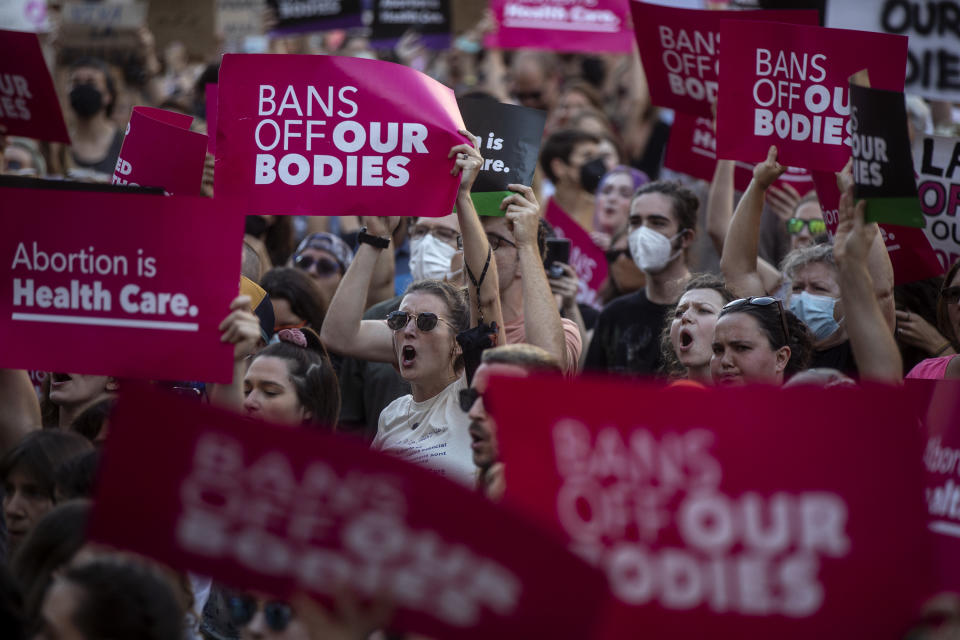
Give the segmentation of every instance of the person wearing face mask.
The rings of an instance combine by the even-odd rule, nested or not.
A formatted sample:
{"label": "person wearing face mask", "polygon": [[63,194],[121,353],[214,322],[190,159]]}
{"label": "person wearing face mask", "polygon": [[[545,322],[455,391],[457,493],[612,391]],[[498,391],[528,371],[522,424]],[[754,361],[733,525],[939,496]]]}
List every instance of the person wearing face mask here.
{"label": "person wearing face mask", "polygon": [[694,240],[699,201],[691,191],[674,182],[659,181],[640,186],[631,203],[629,223],[629,243],[630,254],[637,267],[645,273],[646,283],[644,288],[632,294],[615,299],[602,310],[585,360],[585,369],[602,372],[615,372],[634,375],[653,375],[661,366],[660,334],[668,312],[677,301],[690,277],[685,251]]}
{"label": "person wearing face mask", "polygon": [[109,177],[114,171],[123,141],[123,132],[112,122],[111,117],[117,97],[116,89],[108,67],[103,61],[93,58],[85,58],[78,61],[72,66],[67,84],[70,106],[75,118],[70,130],[71,145],[68,163],[68,168],[88,169]]}

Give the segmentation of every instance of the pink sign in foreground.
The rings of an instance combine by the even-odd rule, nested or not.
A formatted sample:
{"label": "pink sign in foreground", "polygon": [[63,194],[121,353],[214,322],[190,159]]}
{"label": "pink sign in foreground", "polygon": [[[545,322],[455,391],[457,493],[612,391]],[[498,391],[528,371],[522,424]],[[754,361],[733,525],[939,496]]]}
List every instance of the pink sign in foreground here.
{"label": "pink sign in foreground", "polygon": [[554,527],[577,553],[605,571],[611,593],[619,603],[603,638],[636,638],[638,628],[649,638],[694,639],[774,638],[789,640],[901,637],[930,582],[931,569],[925,545],[920,439],[910,405],[896,389],[821,390],[749,388],[723,391],[645,386],[614,380],[497,379],[485,393],[484,402],[495,418],[506,474],[506,502]]}
{"label": "pink sign in foreground", "polygon": [[907,38],[903,36],[778,23],[725,20],[719,25],[723,46],[720,73],[721,90],[718,102],[718,157],[757,163],[765,158],[770,145],[777,145],[780,163],[811,170],[840,171],[850,157],[850,139],[848,78],[859,70],[867,69],[873,88],[902,91],[905,77]]}
{"label": "pink sign in foreground", "polygon": [[399,64],[346,57],[309,55],[224,55],[219,77],[215,185],[215,195],[242,198],[248,213],[336,215],[380,215],[445,216],[452,211],[460,178],[449,174],[455,160],[447,158],[450,148],[467,140],[456,132],[464,126],[452,91],[427,76]]}
{"label": "pink sign in foreground", "polygon": [[59,101],[36,34],[24,32],[0,30],[0,125],[6,128],[6,135],[20,136],[41,140],[71,144],[64,120]]}
{"label": "pink sign in foreground", "polygon": [[508,49],[529,48],[568,52],[599,52],[630,53],[633,45],[633,35],[630,29],[628,0],[491,0],[490,7],[498,29],[485,37],[485,47]]}
{"label": "pink sign in foreground", "polygon": [[112,179],[113,184],[163,188],[168,194],[189,195],[200,195],[203,170],[207,141],[204,135],[190,131],[192,116],[150,107],[138,106],[133,108]]}
{"label": "pink sign in foreground", "polygon": [[683,9],[641,2],[631,2],[633,22],[640,54],[649,86],[652,104],[707,118],[713,118],[712,105],[716,100],[718,91],[720,50],[720,23],[726,19],[740,19],[812,25],[818,25],[818,12],[814,10],[782,10],[726,11]]}
{"label": "pink sign in foreground", "polygon": [[0,217],[6,232],[0,236],[0,262],[6,270],[0,276],[0,334],[7,337],[0,353],[0,367],[34,369],[152,379],[228,382],[233,378],[232,346],[221,343],[218,328],[238,290],[243,219],[228,207],[205,198],[0,188]]}
{"label": "pink sign in foreground", "polygon": [[[316,430],[271,425],[146,389],[124,391],[113,416],[88,535],[93,540],[137,551],[178,569],[194,571],[233,586],[286,599],[301,591],[327,600],[344,588],[363,598],[386,595],[395,605],[394,627],[432,637],[469,640],[589,637],[604,600],[602,575],[566,551],[557,540],[479,495],[419,467],[370,450],[352,439]],[[150,500],[130,500],[131,495],[150,495]],[[151,451],[148,459],[136,452]]]}

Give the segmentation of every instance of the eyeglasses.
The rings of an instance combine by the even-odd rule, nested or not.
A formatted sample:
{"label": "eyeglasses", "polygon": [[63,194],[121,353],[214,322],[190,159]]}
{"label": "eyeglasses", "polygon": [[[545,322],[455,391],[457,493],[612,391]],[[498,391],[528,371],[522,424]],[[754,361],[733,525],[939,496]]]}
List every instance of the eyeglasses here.
{"label": "eyeglasses", "polygon": [[492,251],[496,251],[504,244],[508,245],[515,248],[517,245],[510,240],[498,234],[492,232],[486,233],[489,244]]}
{"label": "eyeglasses", "polygon": [[943,289],[941,293],[941,297],[944,303],[948,305],[955,304],[960,300],[960,286],[954,286]]}
{"label": "eyeglasses", "polygon": [[294,262],[295,266],[305,271],[308,271],[315,266],[315,271],[321,276],[329,276],[341,272],[340,265],[336,262],[327,258],[321,258],[317,259],[306,255],[300,255],[295,258]]}
{"label": "eyeglasses", "polygon": [[733,312],[742,307],[749,306],[766,307],[776,303],[778,309],[778,313],[785,342],[785,344],[789,344],[790,340],[790,335],[787,324],[782,303],[779,299],[771,297],[752,297],[738,299],[728,303],[723,307],[722,312]]}
{"label": "eyeglasses", "polygon": [[630,255],[630,251],[629,248],[624,248],[622,249],[611,249],[606,251],[605,254],[607,262],[611,264],[617,261],[621,256],[626,255],[629,259]]}
{"label": "eyeglasses", "polygon": [[478,398],[482,399],[483,395],[473,388],[470,388],[459,391],[459,400],[460,408],[465,412],[469,412]]}
{"label": "eyeglasses", "polygon": [[[228,608],[232,622],[238,627],[242,627],[248,624],[253,618],[258,610],[257,601],[249,596],[231,596],[228,600]],[[265,603],[263,607],[264,619],[268,627],[275,632],[283,632],[289,624],[293,616],[293,612],[288,604],[277,601],[270,601]]]}
{"label": "eyeglasses", "polygon": [[462,241],[460,234],[456,231],[448,228],[442,227],[429,228],[421,224],[413,224],[409,230],[409,235],[412,240],[420,240],[429,235],[446,244],[451,246],[460,248]]}
{"label": "eyeglasses", "polygon": [[797,234],[801,232],[806,225],[811,235],[816,235],[824,233],[827,229],[826,224],[822,219],[814,219],[806,220],[793,217],[786,221],[786,227],[789,234]]}
{"label": "eyeglasses", "polygon": [[442,321],[448,324],[450,323],[433,312],[425,312],[418,314],[398,310],[392,312],[387,315],[386,319],[388,326],[391,330],[398,331],[406,327],[411,319],[415,319],[417,329],[423,332],[428,332],[433,330],[437,326],[438,322]]}

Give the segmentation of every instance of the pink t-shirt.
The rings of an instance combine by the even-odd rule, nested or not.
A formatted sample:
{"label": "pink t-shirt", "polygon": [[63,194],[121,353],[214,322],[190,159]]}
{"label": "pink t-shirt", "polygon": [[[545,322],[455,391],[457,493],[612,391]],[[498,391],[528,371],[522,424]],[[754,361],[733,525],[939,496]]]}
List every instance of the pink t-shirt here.
{"label": "pink t-shirt", "polygon": [[944,379],[947,368],[951,360],[956,356],[952,354],[948,355],[924,360],[919,363],[906,375],[906,379],[919,379],[940,380]]}
{"label": "pink t-shirt", "polygon": [[[566,318],[561,318],[566,348],[566,358],[567,364],[564,373],[568,375],[576,372],[582,349],[582,342],[578,326],[575,322]],[[526,342],[524,319],[522,315],[517,321],[505,324],[504,328],[507,344],[517,344]]]}

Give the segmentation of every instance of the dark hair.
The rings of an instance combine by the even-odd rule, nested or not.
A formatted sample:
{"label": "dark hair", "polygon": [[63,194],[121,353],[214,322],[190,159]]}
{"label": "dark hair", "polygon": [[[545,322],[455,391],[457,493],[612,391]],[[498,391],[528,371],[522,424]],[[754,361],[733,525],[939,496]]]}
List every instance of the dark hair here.
{"label": "dark hair", "polygon": [[99,58],[93,57],[80,57],[70,65],[70,72],[80,68],[91,68],[96,69],[104,74],[107,91],[111,98],[110,103],[106,105],[105,112],[108,118],[112,116],[115,107],[118,95],[117,91],[110,68],[106,62]]}
{"label": "dark hair", "polygon": [[550,135],[543,145],[539,160],[545,174],[550,181],[556,183],[557,179],[551,168],[551,164],[554,159],[559,159],[568,164],[571,155],[577,145],[585,143],[599,143],[599,138],[594,134],[574,129],[562,129]]}
{"label": "dark hair", "polygon": [[95,442],[101,431],[115,404],[115,399],[111,398],[107,398],[96,403],[86,409],[78,415],[70,425],[70,430],[79,434],[91,442]]}
{"label": "dark hair", "polygon": [[85,543],[85,533],[91,505],[85,500],[72,500],[55,508],[43,516],[22,542],[11,564],[11,569],[24,597],[25,620],[37,620],[44,596],[54,573],[69,562]]}
{"label": "dark hair", "polygon": [[[437,280],[428,279],[411,282],[403,296],[419,292],[431,294],[440,299],[447,307],[454,337],[458,334],[470,328],[469,300],[466,288],[459,288],[449,283]],[[458,372],[463,369],[464,363],[462,355],[458,355],[454,362],[454,370]]]}
{"label": "dark hair", "polygon": [[302,270],[294,267],[274,267],[263,276],[260,286],[267,292],[272,300],[282,299],[287,300],[293,313],[307,322],[307,325],[317,330],[321,328],[329,301],[324,299],[323,294],[312,278]]}
{"label": "dark hair", "polygon": [[0,564],[0,637],[10,640],[22,640],[26,638],[21,591],[7,566]]}
{"label": "dark hair", "polygon": [[[754,317],[766,337],[772,350],[778,350],[785,346],[789,346],[791,350],[790,358],[784,371],[785,379],[809,367],[813,352],[813,338],[808,327],[793,313],[781,305],[771,304],[766,306],[748,305],[738,307],[731,311],[721,310],[720,318],[733,313],[744,313]],[[779,314],[781,309],[789,332],[789,342],[784,334]]]}
{"label": "dark hair", "polygon": [[295,248],[293,223],[290,216],[282,215],[276,215],[271,224],[267,227],[263,242],[272,265],[281,265],[285,264]]}
{"label": "dark hair", "polygon": [[180,640],[183,635],[184,617],[170,584],[153,570],[125,560],[101,558],[82,565],[69,568],[62,577],[80,589],[81,595],[73,612],[73,621],[79,631],[87,638],[109,638],[113,640]]}
{"label": "dark hair", "polygon": [[22,470],[48,496],[51,501],[55,501],[55,474],[59,465],[76,454],[85,452],[92,448],[92,444],[86,439],[76,433],[51,429],[30,432],[12,449],[5,454],[0,462],[0,478],[6,481],[14,470]]}
{"label": "dark hair", "polygon": [[942,292],[948,288],[960,269],[960,259],[950,267],[944,279],[937,302],[937,325],[944,337],[949,340],[955,348],[960,346],[960,336],[956,335],[955,329],[950,323],[948,311],[948,306],[943,299]]}
{"label": "dark hair", "polygon": [[[673,305],[666,315],[664,325],[662,329],[660,342],[662,359],[663,363],[660,372],[667,377],[673,379],[683,378],[687,372],[674,350],[670,336],[672,323],[676,315],[677,305]],[[722,278],[714,274],[708,273],[694,274],[684,287],[683,293],[699,289],[708,289],[716,291],[722,298],[725,305],[734,299],[734,294],[727,289]]]}
{"label": "dark hair", "polygon": [[700,204],[696,195],[690,190],[676,182],[663,180],[658,180],[642,185],[634,194],[631,203],[639,196],[650,193],[656,193],[661,194],[671,199],[673,203],[673,210],[680,231],[687,229],[696,230],[698,213]]}
{"label": "dark hair", "polygon": [[336,426],[340,410],[341,399],[338,379],[328,355],[316,332],[309,328],[290,330],[302,333],[307,343],[306,347],[284,340],[269,345],[258,353],[253,360],[266,356],[281,358],[288,362],[288,376],[295,389],[299,404],[312,414],[307,423],[332,428]]}
{"label": "dark hair", "polygon": [[55,494],[62,500],[68,500],[76,498],[92,498],[96,475],[100,459],[99,450],[93,450],[72,456],[63,462],[55,472]]}

